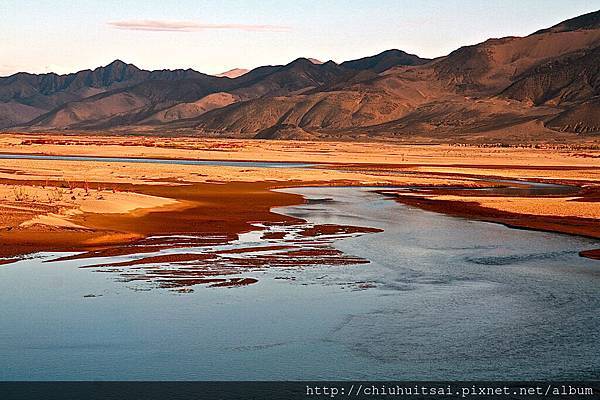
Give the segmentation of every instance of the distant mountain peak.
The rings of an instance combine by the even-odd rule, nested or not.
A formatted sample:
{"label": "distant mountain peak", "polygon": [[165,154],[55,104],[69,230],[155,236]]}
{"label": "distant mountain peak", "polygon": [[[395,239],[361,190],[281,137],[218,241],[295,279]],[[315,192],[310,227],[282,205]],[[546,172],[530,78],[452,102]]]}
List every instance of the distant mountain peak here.
{"label": "distant mountain peak", "polygon": [[325,63],[318,60],[312,59],[310,58],[300,57],[285,65],[282,67],[288,69],[293,68],[308,69],[312,69],[316,67],[326,66],[329,67],[333,66],[337,66],[337,64],[331,60]]}
{"label": "distant mountain peak", "polygon": [[119,59],[115,59],[115,60],[108,64],[107,66],[116,66],[127,65],[129,64]]}
{"label": "distant mountain peak", "polygon": [[115,60],[108,64],[104,67],[100,67],[98,68],[113,69],[123,69],[128,68],[133,69],[140,70],[138,67],[133,64],[129,63],[127,63],[119,59],[115,59]]}
{"label": "distant mountain peak", "polygon": [[[91,72],[96,73],[100,73],[104,75],[104,80],[109,81],[113,79],[121,80],[128,76],[134,75],[143,71],[136,66],[132,64],[126,63],[118,59],[105,66],[96,68]],[[78,72],[81,73],[82,71]]]}
{"label": "distant mountain peak", "polygon": [[300,57],[287,64],[283,66],[282,65],[282,69],[287,70],[305,70],[312,69],[317,64],[313,64],[309,59],[302,57]]}
{"label": "distant mountain peak", "polygon": [[406,65],[406,66],[423,64],[430,61],[429,59],[420,58],[416,55],[412,54],[396,49],[389,49],[373,56],[365,57],[359,59],[343,62],[340,66],[344,68],[358,70],[370,70],[379,73],[395,66],[399,66]]}
{"label": "distant mountain peak", "polygon": [[300,57],[287,64],[290,65],[294,65],[299,64],[297,65],[308,64],[315,64],[309,59],[305,57]]}
{"label": "distant mountain peak", "polygon": [[381,56],[394,54],[401,55],[412,55],[400,49],[387,49],[389,50],[384,50],[384,51],[376,55],[377,56]]}

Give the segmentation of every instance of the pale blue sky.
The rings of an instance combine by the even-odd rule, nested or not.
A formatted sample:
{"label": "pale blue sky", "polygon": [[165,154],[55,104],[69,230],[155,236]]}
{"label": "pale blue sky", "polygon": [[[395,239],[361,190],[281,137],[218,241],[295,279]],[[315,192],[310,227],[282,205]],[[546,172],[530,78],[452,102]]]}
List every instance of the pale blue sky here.
{"label": "pale blue sky", "polygon": [[0,75],[6,75],[19,71],[64,73],[104,65],[117,58],[146,69],[173,68],[191,68],[208,73],[218,73],[235,67],[252,68],[260,65],[283,64],[302,56],[339,62],[377,53],[390,48],[397,48],[426,57],[442,56],[463,45],[473,44],[491,37],[529,34],[536,30],[584,13],[600,9],[600,0],[504,0],[500,1],[450,0],[384,0],[374,1],[336,0],[300,1],[248,0],[244,1],[162,0],[0,0]]}

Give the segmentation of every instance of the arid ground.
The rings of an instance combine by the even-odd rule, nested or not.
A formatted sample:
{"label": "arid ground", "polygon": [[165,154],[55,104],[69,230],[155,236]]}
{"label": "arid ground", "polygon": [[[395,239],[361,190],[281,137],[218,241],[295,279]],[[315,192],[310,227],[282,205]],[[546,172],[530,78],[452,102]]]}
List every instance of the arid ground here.
{"label": "arid ground", "polygon": [[[269,211],[274,207],[302,203],[302,197],[271,190],[277,188],[307,186],[381,186],[382,195],[393,196],[400,202],[433,211],[525,228],[553,231],[600,238],[600,151],[583,147],[528,148],[478,147],[438,145],[400,145],[385,143],[300,142],[245,140],[199,140],[192,138],[169,138],[33,135],[5,134],[0,137],[0,154],[117,157],[125,159],[105,161],[0,158],[0,255],[2,263],[9,263],[27,254],[42,251],[68,251],[124,254],[135,244],[138,253],[144,240],[156,235],[209,234],[226,241],[255,228],[252,223],[289,224],[292,219]],[[193,165],[129,162],[125,158],[258,161],[308,164],[263,168],[244,165]],[[567,185],[567,190],[540,195],[526,190],[532,182]],[[517,188],[514,192],[488,188]],[[593,251],[583,255],[598,257]],[[319,232],[304,232],[317,237]],[[320,228],[337,231],[335,227]]]}

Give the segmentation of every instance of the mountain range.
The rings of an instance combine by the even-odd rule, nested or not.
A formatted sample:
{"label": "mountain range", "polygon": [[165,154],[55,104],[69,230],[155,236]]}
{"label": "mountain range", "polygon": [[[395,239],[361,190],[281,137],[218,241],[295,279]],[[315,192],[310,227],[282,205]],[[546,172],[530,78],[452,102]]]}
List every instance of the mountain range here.
{"label": "mountain range", "polygon": [[389,50],[376,55],[338,64],[302,58],[285,65],[259,67],[250,71],[237,68],[215,77],[189,69],[147,71],[117,60],[106,66],[65,75],[20,73],[0,78],[0,128],[12,131],[54,131],[83,132],[96,131],[158,133],[206,136],[275,139],[399,139],[424,138],[441,141],[550,141],[578,137],[593,138],[600,130],[600,10],[565,21],[523,37],[505,37],[459,48],[446,56],[430,60],[398,50]]}

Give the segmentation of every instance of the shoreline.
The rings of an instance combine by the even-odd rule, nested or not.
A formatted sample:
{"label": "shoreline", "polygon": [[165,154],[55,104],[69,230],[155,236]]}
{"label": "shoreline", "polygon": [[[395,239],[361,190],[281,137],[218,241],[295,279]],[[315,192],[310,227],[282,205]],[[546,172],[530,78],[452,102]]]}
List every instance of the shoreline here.
{"label": "shoreline", "polygon": [[[14,243],[0,251],[1,264],[7,264],[18,260],[20,256],[45,251],[79,251],[91,253],[134,244],[151,236],[189,234],[224,235],[225,242],[252,230],[252,222],[257,221],[281,224],[289,224],[298,220],[270,211],[274,208],[302,204],[307,200],[301,196],[282,192],[276,189],[318,186],[337,186],[322,182],[302,182],[259,185],[235,182],[223,184],[214,183],[178,186],[155,185],[151,186],[133,185],[129,189],[147,196],[163,196],[176,202],[163,206],[133,209],[125,213],[100,213],[87,211],[74,216],[72,220],[76,227],[55,225],[52,230],[10,232],[12,238],[16,234],[18,240],[12,240],[0,231],[0,238],[6,244]],[[600,226],[596,220],[555,216],[535,216],[505,212],[485,207],[473,202],[429,199],[412,194],[394,194],[382,186],[383,191],[373,190],[381,195],[392,197],[399,203],[442,214],[468,219],[501,224],[511,228],[548,232],[600,239]],[[212,197],[228,203],[227,209],[230,213],[235,211],[224,195],[229,191],[235,192],[241,188],[241,192],[253,192],[263,199],[258,209],[236,211],[243,212],[237,219],[223,220],[219,226],[209,219],[191,229],[185,228],[191,215],[201,219],[215,213],[215,208],[200,211],[206,198]],[[580,252],[582,257],[599,259],[597,248]],[[183,188],[192,193],[182,196],[172,196],[177,192],[181,193]],[[84,224],[81,230],[77,228],[79,223]],[[362,187],[356,183],[347,186]],[[136,253],[144,250],[136,247]],[[119,185],[122,190],[128,185]],[[227,189],[222,185],[231,185]],[[258,204],[254,198],[253,204]]]}
{"label": "shoreline", "polygon": [[563,234],[594,239],[600,239],[600,229],[597,220],[572,217],[528,215],[515,213],[505,212],[491,208],[483,207],[474,202],[439,200],[426,199],[418,196],[404,195],[393,197],[399,203],[418,208],[424,210],[457,217],[485,222],[498,223],[514,229],[522,229]]}
{"label": "shoreline", "polygon": [[[600,239],[600,224],[597,219],[589,219],[554,216],[541,216],[521,214],[500,211],[492,208],[483,207],[475,202],[439,200],[427,199],[419,196],[403,195],[394,195],[394,200],[402,204],[420,209],[470,220],[500,224],[512,229],[519,229],[568,235],[596,239]],[[581,251],[579,256],[596,260],[600,260],[600,248]]]}
{"label": "shoreline", "polygon": [[[272,184],[250,184],[244,183],[212,184],[208,183],[180,186],[154,185],[113,185],[121,189],[148,196],[168,198],[179,202],[166,206],[136,209],[125,213],[104,213],[84,212],[75,215],[69,220],[84,229],[48,225],[44,226],[33,226],[29,229],[12,228],[0,233],[0,239],[5,245],[0,251],[0,257],[10,258],[43,251],[91,251],[106,250],[110,247],[128,245],[132,245],[150,236],[194,234],[219,235],[229,240],[244,232],[251,230],[251,223],[256,220],[278,223],[292,222],[292,218],[285,217],[271,212],[270,208],[301,203],[298,196],[270,191]],[[245,193],[255,194],[251,198],[252,210],[240,205],[236,206],[237,196]]]}

